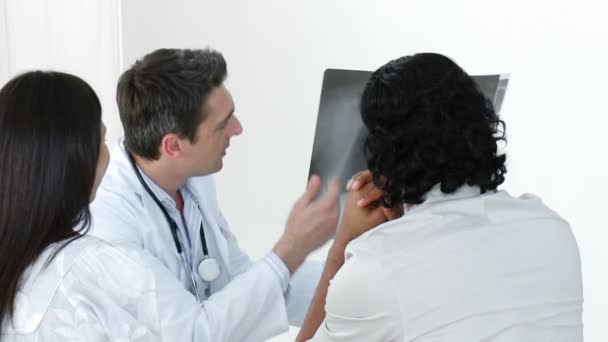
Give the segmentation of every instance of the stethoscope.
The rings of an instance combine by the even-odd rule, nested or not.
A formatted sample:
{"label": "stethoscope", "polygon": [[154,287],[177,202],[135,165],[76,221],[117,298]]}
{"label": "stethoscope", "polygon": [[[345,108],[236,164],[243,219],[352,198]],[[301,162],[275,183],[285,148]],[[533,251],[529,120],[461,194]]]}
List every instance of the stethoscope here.
{"label": "stethoscope", "polygon": [[[175,221],[170,216],[167,211],[156,196],[152,191],[144,180],[138,168],[132,155],[127,150],[127,154],[139,181],[146,191],[152,198],[164,215],[171,230],[172,236],[178,253],[182,261],[183,266],[189,275],[191,283],[198,301],[201,302],[201,300],[198,289],[198,285],[191,267],[188,266],[192,265],[186,261],[183,245],[178,234],[178,227]],[[201,239],[203,251],[203,259],[197,269],[200,278],[207,282],[211,282],[217,279],[220,273],[220,267],[217,260],[209,256],[209,255],[202,222],[199,231]]]}

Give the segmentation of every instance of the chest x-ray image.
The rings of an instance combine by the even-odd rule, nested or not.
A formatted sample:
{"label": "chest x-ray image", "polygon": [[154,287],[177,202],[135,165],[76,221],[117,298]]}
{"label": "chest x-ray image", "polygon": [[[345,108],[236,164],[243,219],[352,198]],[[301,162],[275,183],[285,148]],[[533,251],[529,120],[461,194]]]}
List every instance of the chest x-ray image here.
{"label": "chest x-ray image", "polygon": [[[367,130],[360,119],[359,106],[360,97],[364,87],[372,72],[356,70],[327,69],[324,75],[312,155],[309,172],[309,177],[313,174],[319,175],[323,183],[321,189],[326,189],[329,180],[336,177],[340,180],[344,192],[346,183],[352,175],[367,168],[362,146]],[[481,75],[473,76],[483,93],[493,102],[496,112],[500,112],[509,79],[508,75],[494,74],[496,75]]]}

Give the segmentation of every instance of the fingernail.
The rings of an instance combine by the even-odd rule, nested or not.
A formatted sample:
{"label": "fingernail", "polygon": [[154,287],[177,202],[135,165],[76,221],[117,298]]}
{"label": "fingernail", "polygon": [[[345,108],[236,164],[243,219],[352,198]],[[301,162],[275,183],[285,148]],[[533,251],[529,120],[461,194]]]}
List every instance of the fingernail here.
{"label": "fingernail", "polygon": [[349,190],[350,190],[351,185],[352,183],[352,179],[351,179],[347,182],[346,189]]}
{"label": "fingernail", "polygon": [[352,187],[355,191],[356,190],[360,187],[360,183],[359,181],[355,181],[352,185]]}
{"label": "fingernail", "polygon": [[364,200],[362,197],[357,203],[358,206],[362,206],[364,202]]}

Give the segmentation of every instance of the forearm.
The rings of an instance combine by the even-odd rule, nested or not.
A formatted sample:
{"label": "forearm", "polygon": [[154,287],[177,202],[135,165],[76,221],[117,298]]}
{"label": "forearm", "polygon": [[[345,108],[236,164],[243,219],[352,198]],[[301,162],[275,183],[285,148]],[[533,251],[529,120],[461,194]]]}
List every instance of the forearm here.
{"label": "forearm", "polygon": [[329,283],[339,270],[344,263],[344,253],[347,243],[342,241],[336,240],[332,246],[328,255],[323,272],[320,279],[319,283],[305,319],[300,331],[296,339],[296,342],[301,342],[306,341],[312,338],[323,321],[325,317],[325,306]]}
{"label": "forearm", "polygon": [[291,239],[283,237],[277,242],[272,250],[283,262],[286,266],[290,273],[293,274],[303,262],[308,254]]}

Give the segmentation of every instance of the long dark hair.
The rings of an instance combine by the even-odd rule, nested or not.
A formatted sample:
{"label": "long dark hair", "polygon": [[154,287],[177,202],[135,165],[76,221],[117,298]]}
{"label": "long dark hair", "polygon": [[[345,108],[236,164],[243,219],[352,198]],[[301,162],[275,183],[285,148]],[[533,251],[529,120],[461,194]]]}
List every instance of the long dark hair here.
{"label": "long dark hair", "polygon": [[63,73],[35,71],[20,75],[8,82],[0,91],[0,326],[13,314],[16,293],[23,273],[50,244],[61,241],[76,239],[89,228],[90,220],[89,203],[94,183],[101,143],[101,105],[95,93],[87,83],[77,77]]}

